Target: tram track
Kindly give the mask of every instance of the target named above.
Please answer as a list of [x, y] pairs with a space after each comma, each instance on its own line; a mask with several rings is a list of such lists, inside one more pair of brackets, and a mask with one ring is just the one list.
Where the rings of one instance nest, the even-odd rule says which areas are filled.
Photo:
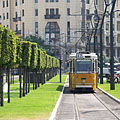
[[[97, 94], [98, 93], [89, 93], [89, 95], [93, 95], [97, 100], [98, 101], [102, 104], [107, 111], [117, 119], [115, 120], [120, 120], [120, 116], [118, 116], [118, 115], [114, 110], [113, 108], [113, 111], [109, 105], [108, 105], [100, 98], [99, 97]], [[75, 92], [73, 93], [74, 99], [74, 107], [75, 111], [74, 109], [75, 113], [75, 120], [82, 120], [82, 118], [80, 118], [81, 114], [81, 111], [79, 110], [80, 102], [78, 104], [79, 98], [78, 100], [79, 96], [80, 95], [82, 94], [76, 94]], [[103, 94], [104, 94], [104, 93], [103, 92]], [[116, 101], [115, 100], [115, 102], [116, 102]]]
[[[98, 101], [111, 113], [114, 117], [116, 117], [117, 120], [120, 120], [119, 116], [107, 105], [103, 102], [105, 101], [103, 101], [98, 97], [96, 93], [93, 93], [93, 94]], [[116, 101], [115, 100], [115, 102], [116, 102]]]
[[75, 120], [80, 120], [79, 112], [78, 107], [77, 101], [76, 101], [75, 97], [75, 93], [73, 94], [74, 98], [74, 103], [75, 115]]

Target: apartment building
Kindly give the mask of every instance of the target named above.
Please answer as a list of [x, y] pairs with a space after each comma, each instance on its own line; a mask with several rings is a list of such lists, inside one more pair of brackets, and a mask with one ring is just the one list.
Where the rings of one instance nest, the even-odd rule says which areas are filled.
[[[113, 24], [114, 28], [113, 32], [114, 36], [114, 54], [115, 58], [119, 59], [120, 57], [120, 11], [117, 10], [120, 10], [120, 0], [116, 0], [116, 4], [113, 16]], [[108, 15], [107, 17], [106, 15], [104, 26], [104, 42], [105, 40], [104, 49], [105, 47], [104, 51], [108, 58], [109, 56], [110, 58], [110, 15]], [[108, 13], [110, 13], [111, 9], [111, 5], [108, 9]], [[107, 0], [109, 4], [111, 1], [111, 0]]]
[[[35, 35], [40, 37], [45, 40], [45, 44], [50, 44], [55, 50], [55, 54], [58, 55], [60, 54], [60, 50], [61, 48], [62, 56], [60, 57], [64, 57], [65, 55], [75, 51], [75, 48], [80, 49], [86, 49], [86, 45], [88, 48], [89, 37], [88, 37], [91, 33], [91, 31], [96, 24], [95, 15], [95, 6], [96, 4], [96, 6], [98, 10], [99, 16], [104, 12], [105, 5], [103, 0], [95, 0], [95, 4], [94, 6], [94, 0], [40, 0], [0, 0], [0, 24], [3, 26], [8, 27], [14, 31], [21, 37], [25, 37], [31, 35]], [[114, 51], [116, 58], [120, 57], [120, 12], [115, 12], [114, 15], [114, 43], [115, 51]], [[105, 18], [103, 37], [104, 54], [106, 54], [109, 58], [110, 56], [110, 29], [109, 16], [106, 16]], [[99, 31], [99, 29], [96, 36], [98, 51], [100, 47]], [[120, 1], [118, 0], [117, 0], [116, 5], [116, 10], [120, 8]], [[93, 36], [90, 42], [91, 44], [91, 49], [93, 52], [93, 45], [94, 39]], [[85, 34], [83, 38], [81, 37], [83, 33], [84, 32], [85, 32]], [[64, 48], [68, 48], [66, 52]], [[109, 12], [111, 7], [109, 7], [108, 10]], [[112, 0], [108, 0], [109, 3]], [[91, 22], [91, 20], [93, 24], [93, 28]]]
[[[45, 40], [46, 44], [56, 45], [60, 44], [59, 43], [63, 45], [63, 44], [68, 43], [68, 47], [70, 43], [71, 45], [75, 43], [75, 39], [76, 40], [80, 37], [80, 33], [77, 33], [76, 38], [75, 37], [75, 31], [80, 29], [81, 25], [81, 15], [80, 17], [81, 9], [81, 2], [78, 0], [31, 0], [1, 0], [0, 3], [0, 24], [3, 26], [8, 27], [14, 31], [16, 32], [16, 34], [22, 37], [25, 37], [31, 35], [35, 35], [40, 37]], [[75, 14], [80, 14], [77, 16], [75, 16]], [[74, 48], [74, 44], [72, 47]], [[58, 51], [55, 52], [59, 52], [59, 49]]]

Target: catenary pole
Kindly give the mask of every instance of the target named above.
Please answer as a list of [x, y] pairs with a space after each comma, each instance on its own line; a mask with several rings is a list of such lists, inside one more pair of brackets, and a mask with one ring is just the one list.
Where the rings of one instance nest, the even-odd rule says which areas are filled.
[[111, 52], [110, 61], [110, 70], [111, 74], [110, 83], [110, 88], [111, 90], [115, 90], [114, 76], [114, 53], [113, 40], [114, 42], [113, 33], [113, 15], [115, 6], [116, 0], [113, 0], [112, 3], [112, 7], [110, 15], [110, 54]]

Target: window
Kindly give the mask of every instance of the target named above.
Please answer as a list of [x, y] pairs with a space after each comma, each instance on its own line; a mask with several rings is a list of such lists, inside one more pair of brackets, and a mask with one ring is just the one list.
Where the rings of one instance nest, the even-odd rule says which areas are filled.
[[120, 31], [120, 21], [117, 21], [117, 30]]
[[56, 15], [59, 15], [59, 10], [60, 9], [56, 8]]
[[15, 14], [17, 19], [18, 16], [17, 11]]
[[38, 16], [38, 9], [35, 9], [35, 16]]
[[54, 0], [50, 0], [50, 2], [54, 2]]
[[109, 49], [106, 49], [106, 56], [109, 57]]
[[15, 0], [15, 6], [17, 6], [18, 5], [17, 0]]
[[16, 31], [18, 31], [18, 24], [16, 24]]
[[24, 37], [25, 28], [24, 21], [22, 24], [22, 36]]
[[50, 41], [53, 42], [55, 40], [59, 40], [60, 38], [60, 28], [57, 22], [48, 22], [46, 25], [45, 30], [45, 34], [47, 39], [46, 39], [49, 43]]
[[89, 0], [86, 0], [86, 3], [89, 4], [90, 3]]
[[56, 0], [56, 2], [59, 2], [59, 0]]
[[24, 16], [24, 8], [22, 11], [22, 16]]
[[120, 57], [120, 48], [117, 48], [117, 57]]
[[98, 5], [98, 0], [96, 0], [96, 5]]
[[67, 42], [70, 42], [70, 21], [68, 21], [67, 24]]
[[45, 1], [48, 2], [48, 0]]
[[35, 34], [38, 34], [38, 22], [35, 22]]
[[24, 4], [24, 0], [22, 0], [22, 4]]
[[49, 15], [49, 9], [46, 9], [46, 15]]
[[67, 3], [70, 3], [70, 0], [67, 0]]
[[106, 30], [109, 30], [109, 25], [110, 24], [106, 23]]
[[106, 45], [109, 45], [109, 36], [106, 36]]
[[5, 1], [3, 1], [3, 9], [5, 6]]
[[9, 16], [7, 11], [7, 19], [9, 19]]
[[6, 7], [8, 7], [8, 0], [6, 2]]
[[70, 15], [70, 8], [67, 8], [67, 15]]
[[120, 34], [118, 34], [117, 37], [117, 42], [120, 43]]
[[50, 15], [54, 15], [54, 9], [50, 9]]
[[76, 63], [76, 71], [79, 72], [84, 72], [89, 71], [87, 72], [93, 71], [92, 62], [91, 60], [77, 60]]
[[3, 13], [3, 20], [5, 20], [5, 13]]
[[35, 0], [35, 3], [38, 3], [38, 0]]
[[87, 9], [86, 12], [87, 15], [90, 14], [90, 10]]
[[1, 14], [0, 16], [0, 21], [1, 19]]

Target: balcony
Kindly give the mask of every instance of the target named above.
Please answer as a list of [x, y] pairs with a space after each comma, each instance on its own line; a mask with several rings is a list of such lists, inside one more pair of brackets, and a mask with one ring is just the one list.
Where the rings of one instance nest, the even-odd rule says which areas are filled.
[[60, 15], [45, 15], [45, 19], [60, 19]]
[[16, 35], [21, 35], [21, 30], [14, 31], [16, 32]]
[[18, 18], [13, 18], [13, 22], [16, 22], [21, 21], [21, 17], [16, 17]]

